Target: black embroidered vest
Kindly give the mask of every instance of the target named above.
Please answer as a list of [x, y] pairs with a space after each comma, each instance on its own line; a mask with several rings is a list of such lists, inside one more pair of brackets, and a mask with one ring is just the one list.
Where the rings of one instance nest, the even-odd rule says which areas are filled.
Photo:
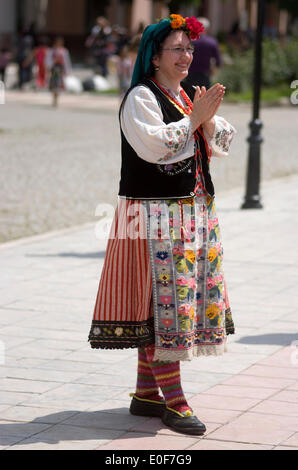
[[[176, 199], [193, 197], [196, 184], [196, 176], [197, 162], [201, 167], [203, 178], [203, 183], [206, 190], [212, 197], [214, 194], [214, 189], [210, 174], [207, 154], [203, 137], [201, 135], [199, 142], [201, 157], [198, 156], [198, 161], [195, 160], [196, 147], [193, 156], [173, 165], [163, 165], [150, 163], [140, 158], [127, 141], [121, 128], [121, 138], [122, 160], [120, 185], [118, 195], [130, 199]], [[139, 85], [145, 85], [153, 92], [161, 109], [163, 116], [163, 121], [167, 124], [181, 120], [184, 116], [169, 100], [153, 81], [146, 79]], [[195, 90], [182, 83], [184, 89], [191, 100], [193, 100]]]

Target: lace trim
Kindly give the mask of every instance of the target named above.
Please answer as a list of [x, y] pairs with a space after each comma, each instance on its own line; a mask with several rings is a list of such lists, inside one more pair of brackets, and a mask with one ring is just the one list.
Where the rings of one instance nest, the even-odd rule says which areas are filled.
[[191, 361], [194, 357], [205, 356], [218, 356], [223, 355], [227, 350], [226, 338], [221, 344], [217, 345], [202, 345], [194, 347], [188, 350], [178, 351], [172, 351], [163, 350], [155, 348], [155, 352], [153, 360], [154, 361], [174, 362], [179, 361]]

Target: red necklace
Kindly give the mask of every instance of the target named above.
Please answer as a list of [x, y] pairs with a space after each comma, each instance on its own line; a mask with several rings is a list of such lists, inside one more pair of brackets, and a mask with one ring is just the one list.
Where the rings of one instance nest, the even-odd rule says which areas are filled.
[[182, 104], [178, 102], [175, 98], [170, 95], [165, 88], [164, 88], [158, 83], [156, 79], [152, 78], [151, 79], [161, 90], [167, 97], [170, 101], [174, 103], [178, 109], [182, 110], [183, 114], [190, 115], [192, 111], [193, 107], [193, 105], [191, 101], [183, 89], [182, 87], [180, 92], [184, 100], [187, 105], [187, 107], [182, 106]]

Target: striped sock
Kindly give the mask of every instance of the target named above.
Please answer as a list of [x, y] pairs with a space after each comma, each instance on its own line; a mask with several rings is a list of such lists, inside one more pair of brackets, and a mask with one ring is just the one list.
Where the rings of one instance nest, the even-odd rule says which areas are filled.
[[159, 388], [156, 382], [149, 363], [148, 363], [145, 350], [141, 348], [138, 348], [138, 370], [136, 392], [136, 397], [143, 398], [151, 400], [159, 401], [163, 401], [163, 398], [159, 394]]
[[151, 367], [152, 372], [158, 385], [162, 391], [166, 402], [166, 406], [182, 413], [193, 410], [191, 408], [188, 404], [183, 392], [181, 384], [180, 367], [180, 360], [172, 363], [156, 361], [153, 362], [154, 348], [151, 347], [146, 349], [147, 360]]

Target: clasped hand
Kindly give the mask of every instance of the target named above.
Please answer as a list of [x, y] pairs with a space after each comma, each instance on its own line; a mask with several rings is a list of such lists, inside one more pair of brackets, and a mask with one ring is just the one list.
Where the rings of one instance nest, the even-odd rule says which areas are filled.
[[208, 123], [213, 117], [216, 113], [223, 99], [225, 92], [225, 87], [218, 83], [214, 85], [206, 92], [206, 88], [197, 86], [197, 87], [193, 102], [193, 110], [190, 116], [191, 121], [193, 129], [196, 129], [200, 126]]

